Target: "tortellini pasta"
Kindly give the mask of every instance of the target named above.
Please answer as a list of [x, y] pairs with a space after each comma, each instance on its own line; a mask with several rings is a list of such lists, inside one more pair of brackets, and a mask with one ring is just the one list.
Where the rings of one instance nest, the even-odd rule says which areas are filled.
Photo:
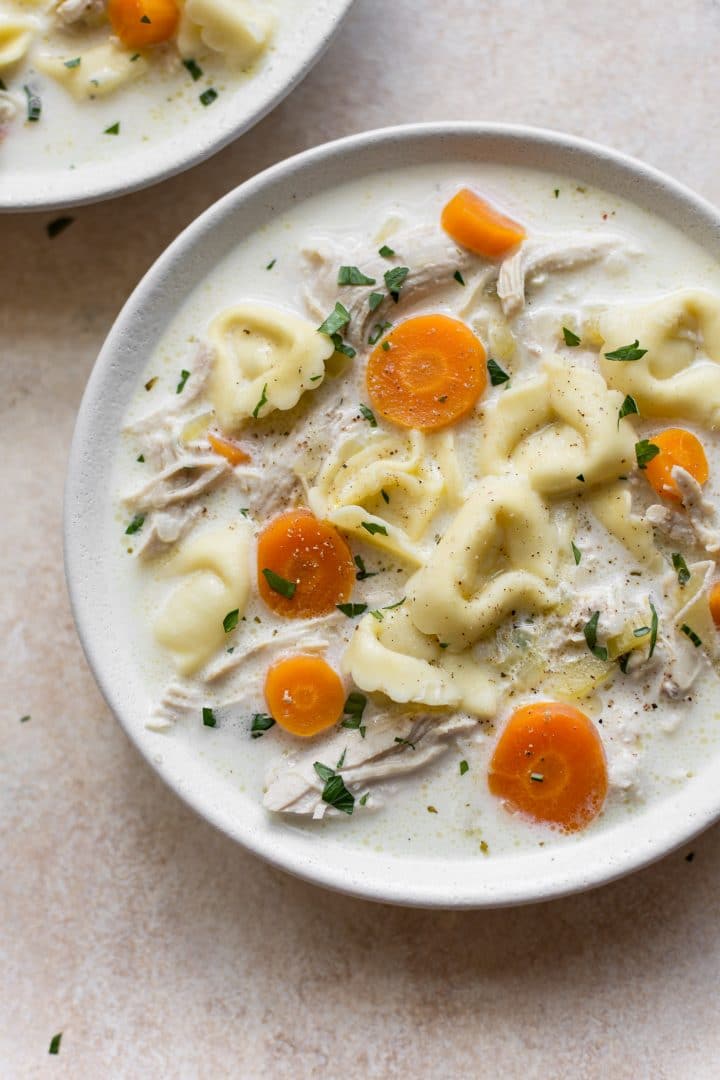
[[324, 378], [324, 362], [335, 352], [331, 338], [318, 332], [310, 321], [290, 312], [265, 303], [247, 302], [223, 311], [211, 324], [209, 334], [215, 349], [215, 359], [209, 385], [209, 396], [222, 427], [229, 431], [237, 429], [251, 416], [263, 418], [274, 410], [287, 410], [295, 406], [304, 392], [319, 386]]
[[544, 362], [542, 374], [506, 391], [486, 418], [480, 452], [480, 467], [487, 475], [514, 472], [526, 476], [534, 489], [544, 495], [564, 496], [586, 490], [589, 486], [614, 480], [635, 465], [635, 437], [630, 424], [617, 422], [623, 398], [615, 391], [609, 391], [602, 377], [587, 369], [569, 365], [555, 359]]
[[408, 582], [407, 602], [412, 620], [421, 633], [436, 635], [440, 641], [456, 649], [464, 648], [494, 629], [514, 610], [537, 612], [552, 608], [556, 598], [552, 584], [557, 566], [558, 538], [546, 506], [524, 478], [516, 477], [487, 477], [478, 484], [425, 564]]
[[110, 41], [85, 50], [79, 56], [80, 62], [69, 67], [65, 57], [42, 55], [37, 57], [38, 67], [64, 86], [79, 100], [106, 96], [141, 77], [148, 69], [148, 63], [141, 54], [133, 53]]
[[250, 536], [248, 527], [239, 522], [237, 527], [225, 526], [189, 538], [167, 565], [167, 573], [181, 579], [171, 592], [154, 625], [156, 639], [171, 653], [181, 675], [192, 675], [216, 652], [226, 638], [223, 621], [228, 613], [237, 609], [241, 616], [247, 603], [250, 586], [249, 548]]
[[255, 62], [268, 45], [275, 23], [274, 15], [251, 0], [186, 0], [178, 35], [178, 46], [182, 56], [202, 55], [203, 46], [224, 55], [230, 63], [239, 68], [246, 68]]
[[[634, 397], [643, 416], [683, 417], [714, 428], [720, 426], [720, 297], [706, 290], [684, 289], [640, 306], [626, 306], [604, 312], [597, 322], [604, 341], [600, 356], [600, 367], [609, 385]], [[632, 361], [611, 361], [604, 355], [636, 340], [647, 352], [641, 359]]]
[[662, 558], [654, 544], [652, 526], [638, 515], [632, 512], [632, 500], [630, 492], [623, 483], [617, 483], [592, 494], [586, 504], [597, 519], [616, 539], [620, 541], [639, 563], [654, 571], [658, 570], [662, 565]]
[[342, 668], [358, 687], [367, 692], [380, 691], [397, 703], [416, 703], [434, 707], [461, 708], [477, 716], [485, 717], [493, 714], [496, 702], [496, 693], [485, 668], [468, 655], [448, 655], [438, 644], [419, 632], [413, 624], [408, 611], [403, 607], [383, 614], [382, 622], [369, 615], [363, 616], [343, 656]]
[[7, 69], [20, 61], [26, 54], [31, 44], [37, 28], [36, 23], [31, 19], [19, 17], [6, 17], [0, 16], [0, 71]]

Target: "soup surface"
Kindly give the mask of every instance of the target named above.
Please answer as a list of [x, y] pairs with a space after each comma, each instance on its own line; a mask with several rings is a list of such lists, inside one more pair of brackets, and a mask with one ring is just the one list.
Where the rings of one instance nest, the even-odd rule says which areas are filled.
[[716, 745], [717, 711], [720, 398], [720, 271], [707, 254], [637, 206], [565, 178], [528, 170], [450, 164], [378, 173], [309, 199], [244, 240], [184, 302], [148, 362], [118, 445], [113, 539], [124, 637], [148, 686], [148, 715], [137, 718], [164, 740], [177, 740], [288, 827], [389, 851], [484, 855], [540, 845], [575, 844], [584, 831], [604, 829], [684, 783]]

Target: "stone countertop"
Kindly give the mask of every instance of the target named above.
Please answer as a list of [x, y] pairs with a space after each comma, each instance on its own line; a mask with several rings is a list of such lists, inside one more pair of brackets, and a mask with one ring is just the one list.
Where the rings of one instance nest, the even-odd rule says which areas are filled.
[[[719, 0], [560, 2], [457, 0], [359, 0], [326, 56], [293, 95], [245, 137], [207, 163], [148, 192], [73, 211], [74, 224], [51, 242], [45, 232], [49, 214], [0, 217], [0, 410], [9, 466], [3, 487], [1, 586], [2, 816], [0, 1074], [6, 1078], [265, 1077], [296, 1080], [329, 1072], [340, 1077], [447, 1077], [698, 1078], [718, 1076], [720, 1033], [718, 900], [720, 831], [717, 827], [655, 866], [590, 894], [517, 910], [462, 913], [406, 911], [349, 899], [294, 880], [254, 859], [193, 815], [145, 766], [107, 711], [82, 656], [68, 606], [62, 570], [61, 507], [65, 462], [82, 390], [107, 329], [136, 282], [182, 227], [238, 182], [289, 154], [348, 132], [405, 121], [451, 119], [521, 121], [575, 132], [644, 158], [720, 203], [720, 118], [716, 91], [720, 33]], [[59, 1056], [47, 1056], [50, 1038], [64, 1032]]]

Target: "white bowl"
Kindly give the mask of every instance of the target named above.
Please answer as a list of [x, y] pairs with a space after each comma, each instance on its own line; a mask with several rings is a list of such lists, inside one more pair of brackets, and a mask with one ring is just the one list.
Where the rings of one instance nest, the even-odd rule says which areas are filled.
[[147, 731], [142, 722], [143, 691], [140, 676], [114, 634], [117, 600], [109, 589], [110, 563], [104, 542], [104, 515], [119, 427], [148, 356], [186, 296], [244, 236], [296, 202], [348, 180], [389, 167], [446, 161], [495, 163], [543, 168], [596, 185], [629, 199], [665, 219], [720, 258], [720, 212], [671, 179], [642, 164], [606, 148], [573, 137], [525, 127], [484, 124], [430, 124], [389, 129], [356, 135], [304, 152], [253, 178], [210, 208], [176, 239], [136, 288], [111, 331], [89, 381], [80, 410], [69, 463], [65, 513], [66, 570], [77, 626], [89, 663], [111, 708], [145, 757], [176, 792], [210, 822], [254, 852], [283, 869], [328, 887], [385, 902], [423, 906], [462, 907], [500, 906], [543, 900], [595, 886], [641, 867], [682, 844], [720, 817], [719, 762], [708, 759], [705, 768], [678, 790], [611, 827], [585, 835], [579, 842], [516, 855], [468, 859], [386, 855], [314, 836], [274, 819], [250, 798], [220, 780], [211, 767], [189, 754], [179, 741]]
[[[173, 176], [208, 158], [255, 125], [288, 94], [309, 72], [322, 55], [354, 0], [315, 0], [311, 3], [289, 5], [288, 12], [279, 25], [274, 42], [254, 73], [241, 82], [233, 91], [221, 94], [210, 108], [197, 109], [186, 124], [179, 124], [173, 134], [165, 138], [153, 137], [129, 150], [121, 138], [103, 146], [113, 152], [96, 161], [69, 168], [54, 151], [55, 143], [61, 144], [68, 134], [59, 131], [57, 140], [45, 137], [44, 153], [37, 167], [13, 168], [8, 137], [5, 150], [0, 146], [0, 212], [42, 210], [89, 203], [125, 194]], [[77, 104], [78, 123], [98, 123], [87, 105], [87, 119], [83, 120], [83, 104]], [[123, 110], [121, 90], [117, 98], [118, 110]]]

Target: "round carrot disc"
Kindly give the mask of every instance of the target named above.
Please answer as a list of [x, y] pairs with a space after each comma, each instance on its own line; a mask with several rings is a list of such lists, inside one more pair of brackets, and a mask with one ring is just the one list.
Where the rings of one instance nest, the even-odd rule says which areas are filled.
[[292, 734], [303, 737], [310, 737], [337, 723], [342, 716], [345, 698], [344, 688], [339, 675], [321, 658], [316, 656], [298, 655], [281, 660], [268, 670], [265, 682], [265, 696], [269, 712], [280, 726]]
[[488, 780], [491, 792], [504, 800], [508, 807], [540, 821], [558, 826], [568, 832], [583, 829], [600, 813], [606, 796], [608, 783], [605, 756], [599, 735], [588, 717], [573, 706], [551, 701], [523, 706], [514, 712], [499, 739], [490, 764]]
[[331, 613], [337, 604], [346, 602], [350, 596], [355, 578], [352, 554], [345, 540], [331, 524], [317, 518], [306, 508], [287, 512], [272, 520], [260, 534], [257, 551], [258, 589], [265, 603], [278, 614], [287, 617], [311, 617]]
[[387, 419], [403, 427], [428, 431], [447, 427], [470, 413], [486, 386], [485, 350], [481, 342], [464, 323], [445, 315], [433, 314], [410, 318], [392, 330], [370, 355], [366, 375], [368, 393], [375, 409]]
[[108, 0], [108, 17], [114, 32], [126, 47], [140, 49], [162, 43], [173, 37], [177, 31], [180, 17], [180, 12], [177, 0]]
[[701, 486], [707, 482], [709, 475], [709, 468], [703, 445], [693, 433], [684, 429], [672, 429], [665, 430], [649, 438], [649, 442], [659, 448], [660, 452], [646, 464], [645, 474], [649, 482], [659, 496], [681, 502], [680, 492], [672, 475], [673, 468], [679, 466], [686, 470]]

